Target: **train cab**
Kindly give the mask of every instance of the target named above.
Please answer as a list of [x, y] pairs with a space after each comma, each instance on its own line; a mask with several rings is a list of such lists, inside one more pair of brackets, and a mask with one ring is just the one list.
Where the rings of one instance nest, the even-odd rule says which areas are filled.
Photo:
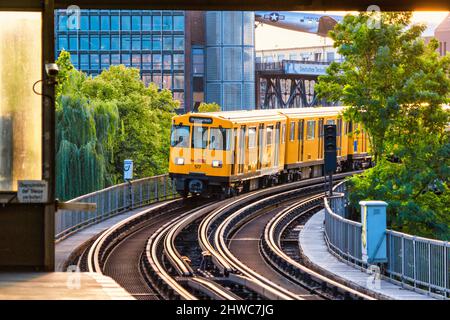
[[252, 190], [258, 188], [261, 184], [258, 178], [262, 176], [275, 176], [283, 168], [284, 160], [286, 121], [285, 117], [274, 111], [259, 111], [256, 116], [253, 111], [238, 111], [234, 112], [192, 113], [173, 117], [171, 137], [171, 144], [169, 170], [170, 176], [176, 181], [176, 189], [184, 195], [188, 193], [195, 194], [231, 194], [246, 190]]

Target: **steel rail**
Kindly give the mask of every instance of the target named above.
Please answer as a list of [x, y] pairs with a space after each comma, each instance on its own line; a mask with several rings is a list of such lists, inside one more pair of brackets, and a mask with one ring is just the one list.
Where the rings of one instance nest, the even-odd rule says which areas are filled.
[[146, 216], [152, 213], [157, 213], [163, 209], [170, 209], [171, 205], [181, 204], [183, 200], [182, 199], [178, 199], [162, 203], [141, 211], [132, 216], [125, 219], [104, 231], [95, 241], [89, 249], [88, 255], [87, 259], [88, 271], [103, 274], [102, 265], [106, 258], [106, 249], [112, 245], [110, 241], [114, 236], [122, 230], [130, 227], [136, 222], [140, 221]]
[[[323, 201], [324, 195], [314, 195], [297, 204], [292, 205], [279, 213], [271, 219], [265, 228], [261, 250], [268, 261], [278, 269], [281, 273], [299, 283], [299, 279], [292, 274], [295, 269], [308, 276], [323, 287], [324, 285], [338, 291], [355, 299], [376, 300], [376, 299], [335, 281], [318, 273], [294, 260], [285, 253], [281, 247], [281, 239], [282, 235], [288, 226], [302, 215], [309, 211], [316, 209], [321, 206], [319, 202]], [[267, 248], [270, 252], [266, 252]]]

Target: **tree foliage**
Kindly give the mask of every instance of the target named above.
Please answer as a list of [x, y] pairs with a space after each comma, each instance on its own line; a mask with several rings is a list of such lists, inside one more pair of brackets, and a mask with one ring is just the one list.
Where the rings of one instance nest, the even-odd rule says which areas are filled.
[[206, 103], [202, 102], [199, 106], [198, 108], [198, 112], [216, 112], [221, 111], [221, 106], [216, 103]]
[[171, 119], [174, 110], [180, 103], [173, 100], [171, 92], [167, 90], [159, 91], [153, 83], [146, 87], [140, 78], [138, 69], [122, 66], [112, 66], [95, 77], [88, 77], [83, 73], [74, 69], [70, 61], [70, 54], [63, 50], [57, 62], [60, 68], [57, 90], [57, 193], [60, 198], [67, 199], [91, 192], [122, 181], [123, 167], [123, 160], [131, 158], [134, 162], [134, 177], [138, 178], [167, 172], [169, 152]]
[[[348, 107], [343, 115], [346, 119], [360, 123], [368, 133], [376, 167], [368, 170], [363, 174], [350, 179], [352, 204], [357, 207], [360, 199], [379, 199], [389, 202], [389, 221], [394, 228], [421, 235], [438, 237], [448, 239], [450, 222], [448, 209], [450, 205], [448, 192], [450, 156], [449, 134], [444, 130], [450, 120], [449, 111], [441, 107], [447, 102], [450, 89], [450, 55], [441, 58], [437, 53], [437, 41], [433, 39], [427, 46], [420, 37], [426, 26], [420, 25], [411, 25], [411, 13], [394, 12], [381, 14], [381, 20], [373, 27], [371, 14], [365, 12], [355, 16], [348, 15], [330, 34], [338, 51], [346, 59], [341, 63], [332, 63], [324, 76], [319, 77], [319, 82], [316, 87], [319, 97], [341, 102]], [[386, 161], [393, 156], [401, 160], [397, 163]]]

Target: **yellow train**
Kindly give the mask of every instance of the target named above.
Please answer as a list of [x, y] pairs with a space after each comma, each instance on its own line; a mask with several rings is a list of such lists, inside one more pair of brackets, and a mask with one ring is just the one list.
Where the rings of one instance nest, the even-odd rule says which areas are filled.
[[169, 172], [176, 185], [176, 190], [186, 197], [189, 193], [206, 195], [217, 194], [228, 196], [278, 183], [323, 176], [323, 156], [324, 152], [323, 131], [323, 124], [337, 124], [337, 171], [342, 171], [370, 166], [369, 146], [366, 132], [356, 124], [344, 121], [340, 115], [344, 107], [321, 107], [319, 108], [306, 108], [242, 111], [202, 113], [192, 113], [176, 116], [172, 119], [172, 125]]

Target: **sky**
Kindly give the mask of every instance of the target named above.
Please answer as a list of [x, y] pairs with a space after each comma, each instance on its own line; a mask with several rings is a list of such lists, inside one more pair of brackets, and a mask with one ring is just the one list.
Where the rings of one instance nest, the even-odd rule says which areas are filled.
[[[266, 50], [282, 48], [289, 48], [326, 45], [332, 44], [331, 39], [322, 37], [316, 35], [304, 33], [282, 29], [264, 24], [265, 25], [258, 25], [255, 31], [255, 42], [256, 50]], [[415, 11], [412, 19], [413, 23], [425, 23], [427, 28], [423, 35], [426, 36], [434, 36], [434, 30], [447, 15], [449, 12]], [[332, 15], [344, 15], [348, 12], [335, 12], [330, 11], [326, 12], [314, 12], [317, 13], [326, 13]]]

